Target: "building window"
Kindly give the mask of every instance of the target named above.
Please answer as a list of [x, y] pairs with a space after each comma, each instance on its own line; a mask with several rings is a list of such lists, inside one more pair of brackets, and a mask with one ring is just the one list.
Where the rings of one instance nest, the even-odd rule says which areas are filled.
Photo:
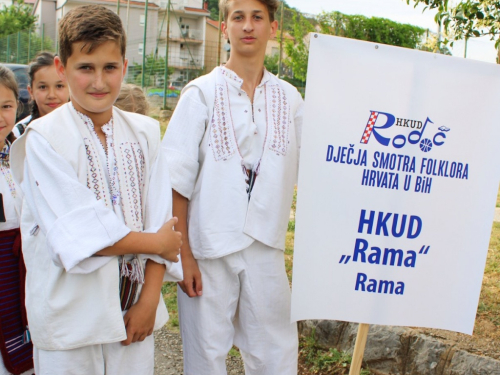
[[143, 14], [140, 15], [140, 21], [139, 19], [140, 23], [140, 26], [144, 26], [145, 24], [145, 15]]
[[144, 50], [143, 45], [143, 43], [139, 43], [138, 48], [138, 54], [142, 55], [143, 53], [143, 48]]

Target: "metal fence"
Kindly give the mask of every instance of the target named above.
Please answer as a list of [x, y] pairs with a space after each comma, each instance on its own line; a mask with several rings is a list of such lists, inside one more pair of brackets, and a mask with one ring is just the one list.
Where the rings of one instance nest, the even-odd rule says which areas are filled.
[[[144, 45], [144, 39], [142, 35], [131, 35], [127, 40], [127, 49], [128, 69], [125, 81], [143, 87], [146, 96], [151, 99], [153, 106], [170, 107], [175, 106], [181, 89], [191, 80], [212, 70], [218, 63], [227, 61], [227, 54], [217, 42], [205, 40], [200, 30], [189, 30], [183, 34], [181, 30], [169, 36], [167, 44], [166, 37], [153, 35], [146, 38], [146, 48], [147, 54], [143, 57]], [[37, 27], [0, 38], [0, 63], [6, 63], [29, 64], [39, 51], [57, 52], [57, 43], [55, 25], [42, 25]], [[168, 55], [168, 64], [164, 63]]]
[[44, 25], [39, 26], [0, 38], [0, 62], [11, 63], [26, 64], [33, 59], [36, 54], [41, 51], [55, 51], [56, 47], [54, 39], [49, 36], [53, 34], [55, 27], [54, 25]]
[[[181, 24], [170, 27], [170, 32], [166, 34], [166, 27], [162, 24], [156, 36], [152, 33], [145, 38], [143, 33], [129, 32], [127, 39], [126, 56], [128, 60], [128, 69], [125, 79], [126, 83], [132, 83], [142, 87], [153, 108], [166, 108], [173, 109], [177, 102], [182, 88], [191, 80], [212, 70], [218, 65], [227, 61], [229, 54], [224, 48], [223, 42], [219, 43], [216, 29], [212, 30], [212, 35], [207, 34], [203, 35], [203, 30], [182, 28]], [[55, 24], [44, 24], [0, 38], [0, 63], [8, 63], [29, 64], [39, 51], [45, 51], [56, 52], [58, 48], [57, 43], [57, 28]], [[277, 67], [277, 55], [275, 61]]]

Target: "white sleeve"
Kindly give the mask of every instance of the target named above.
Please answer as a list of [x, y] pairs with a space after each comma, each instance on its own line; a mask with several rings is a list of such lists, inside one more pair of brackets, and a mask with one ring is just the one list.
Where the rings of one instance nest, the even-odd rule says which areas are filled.
[[114, 244], [128, 234], [130, 230], [115, 214], [111, 209], [107, 208], [102, 200], [96, 200], [95, 195], [84, 185], [80, 183], [74, 170], [69, 163], [52, 148], [45, 138], [33, 131], [27, 135], [24, 179], [21, 185], [26, 200], [37, 222], [47, 239], [47, 247], [55, 264], [72, 273], [89, 273], [103, 266], [114, 257], [92, 256], [97, 252]]
[[[155, 162], [150, 171], [149, 190], [146, 199], [144, 222], [144, 232], [151, 233], [156, 233], [166, 222], [172, 218], [172, 191], [170, 183], [169, 172], [165, 152], [161, 147]], [[166, 260], [156, 255], [141, 255], [144, 260], [150, 259], [155, 262], [166, 266], [166, 272], [164, 277], [164, 281], [181, 281], [183, 278], [181, 262], [173, 263]]]
[[190, 199], [195, 185], [199, 169], [199, 147], [204, 135], [208, 116], [208, 109], [204, 101], [201, 91], [196, 87], [189, 87], [182, 95], [178, 103], [171, 119], [168, 125], [167, 130], [162, 142], [162, 146], [166, 152], [169, 170], [172, 184], [172, 188], [185, 197]]

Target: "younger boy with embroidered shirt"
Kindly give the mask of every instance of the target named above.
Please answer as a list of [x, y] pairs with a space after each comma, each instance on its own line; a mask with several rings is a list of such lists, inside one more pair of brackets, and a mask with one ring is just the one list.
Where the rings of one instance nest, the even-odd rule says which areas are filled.
[[169, 317], [160, 292], [163, 279], [180, 280], [183, 274], [177, 259], [182, 236], [172, 228], [178, 219], [171, 219], [171, 201], [163, 191], [170, 186], [165, 157], [161, 149], [158, 122], [141, 115], [124, 112], [113, 107], [127, 66], [125, 55], [126, 38], [120, 19], [115, 13], [101, 6], [89, 5], [73, 9], [64, 16], [59, 25], [60, 54], [55, 61], [57, 72], [70, 88], [72, 101], [30, 124], [25, 134], [17, 140], [11, 154], [14, 176], [25, 195], [21, 224], [27, 273], [26, 305], [34, 347], [35, 370], [37, 375], [80, 374], [154, 374], [154, 342], [152, 332], [163, 325]]
[[230, 58], [225, 66], [215, 68], [211, 73], [192, 82], [185, 88], [171, 120], [163, 142], [168, 158], [173, 190], [173, 213], [180, 219], [177, 227], [183, 234], [181, 253], [184, 275], [178, 294], [181, 332], [184, 349], [184, 374], [189, 375], [226, 375], [225, 358], [233, 343], [240, 349], [245, 365], [246, 374], [283, 375], [297, 375], [297, 326], [290, 322], [290, 290], [284, 266], [284, 245], [290, 208], [297, 175], [303, 103], [302, 98], [295, 88], [266, 71], [263, 65], [267, 41], [276, 34], [277, 24], [274, 14], [279, 4], [278, 0], [220, 0], [219, 7], [224, 16], [222, 30], [231, 43]]

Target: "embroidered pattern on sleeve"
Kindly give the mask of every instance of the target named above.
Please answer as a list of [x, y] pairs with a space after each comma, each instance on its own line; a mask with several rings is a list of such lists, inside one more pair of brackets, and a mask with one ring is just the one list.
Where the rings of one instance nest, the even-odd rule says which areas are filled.
[[133, 225], [137, 230], [142, 231], [143, 216], [142, 211], [142, 190], [144, 185], [145, 161], [143, 152], [138, 143], [125, 142], [120, 145], [119, 148], [122, 158], [125, 162], [123, 174], [128, 180], [125, 184], [127, 188], [122, 190], [122, 194], [127, 194], [129, 200], [132, 204], [130, 214], [134, 221]]
[[106, 185], [105, 181], [102, 180], [103, 173], [100, 169], [100, 164], [97, 158], [98, 158], [96, 150], [94, 149], [93, 142], [89, 139], [85, 137], [84, 141], [87, 157], [88, 164], [90, 168], [90, 174], [87, 174], [87, 186], [94, 194], [97, 200], [104, 199], [105, 204], [108, 206], [109, 204], [109, 200], [107, 196], [105, 187]]
[[211, 122], [211, 127], [210, 131], [211, 143], [214, 155], [216, 161], [226, 160], [235, 153], [235, 147], [233, 143], [233, 136], [229, 133], [233, 131], [230, 118], [229, 98], [228, 97], [227, 87], [221, 84], [216, 84], [216, 91], [213, 114]]
[[283, 89], [277, 85], [270, 85], [270, 96], [271, 94], [270, 108], [272, 123], [272, 137], [269, 148], [279, 154], [285, 156], [287, 151], [290, 120], [290, 106], [285, 93]]

